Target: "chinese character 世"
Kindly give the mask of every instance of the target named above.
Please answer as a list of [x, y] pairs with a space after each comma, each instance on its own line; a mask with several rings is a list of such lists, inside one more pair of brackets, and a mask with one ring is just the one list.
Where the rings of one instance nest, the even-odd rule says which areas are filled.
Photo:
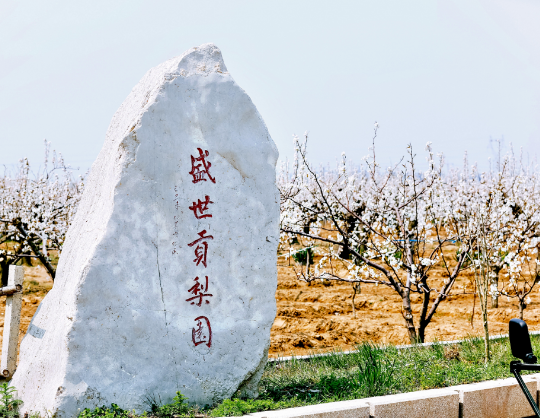
[[205, 214], [203, 213], [210, 209], [207, 208], [209, 204], [215, 202], [210, 201], [210, 199], [208, 195], [206, 195], [204, 201], [201, 201], [199, 198], [197, 203], [193, 201], [193, 205], [188, 208], [192, 210], [196, 218], [199, 219], [210, 217], [213, 215], [209, 214]]
[[[185, 300], [190, 301], [192, 306], [195, 304], [200, 307], [204, 297], [211, 297], [214, 295], [207, 293], [202, 293], [208, 291], [208, 276], [206, 276], [206, 282], [204, 285], [199, 282], [199, 277], [196, 277], [194, 280], [196, 283], [187, 291], [194, 295], [196, 295], [192, 297]], [[210, 304], [209, 300], [205, 300], [205, 304]], [[196, 299], [199, 301], [196, 303]]]
[[205, 343], [209, 347], [211, 347], [212, 337], [212, 333], [209, 319], [204, 316], [200, 316], [195, 319], [197, 323], [196, 327], [192, 328], [192, 340], [195, 346]]
[[209, 168], [211, 167], [211, 163], [205, 160], [209, 155], [208, 149], [203, 152], [201, 148], [196, 148], [199, 152], [199, 157], [195, 158], [194, 156], [191, 156], [192, 170], [188, 173], [193, 176], [192, 182], [195, 183], [202, 181], [207, 181], [206, 176], [215, 184], [215, 178], [212, 177], [209, 172]]
[[210, 235], [206, 236], [204, 234], [208, 231], [204, 230], [197, 234], [201, 237], [187, 245], [191, 247], [200, 242], [194, 250], [196, 258], [193, 260], [197, 266], [202, 262], [205, 268], [207, 267], [207, 255], [208, 243], [205, 241], [214, 237]]

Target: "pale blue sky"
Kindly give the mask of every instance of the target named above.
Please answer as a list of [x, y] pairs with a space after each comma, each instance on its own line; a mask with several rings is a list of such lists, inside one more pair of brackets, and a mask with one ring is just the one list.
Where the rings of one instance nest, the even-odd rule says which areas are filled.
[[0, 164], [12, 164], [25, 155], [38, 165], [42, 160], [42, 138], [47, 138], [69, 163], [87, 169], [100, 151], [112, 115], [147, 70], [193, 46], [212, 41], [221, 49], [228, 69], [237, 82], [247, 91], [263, 116], [283, 158], [291, 154], [293, 133], [311, 132], [311, 157], [317, 162], [334, 162], [344, 150], [350, 159], [358, 161], [369, 151], [374, 120], [380, 123], [378, 153], [385, 164], [398, 160], [410, 141], [420, 154], [427, 140], [453, 164], [460, 164], [467, 149], [471, 160], [485, 161], [491, 154], [489, 139], [503, 137], [506, 144], [512, 142], [517, 150], [523, 146], [528, 157], [540, 151], [540, 2], [536, 0], [317, 1], [311, 0], [233, 1], [181, 1], [177, 0], [127, 1], [95, 0], [90, 2], [49, 0], [15, 1], [0, 0]]

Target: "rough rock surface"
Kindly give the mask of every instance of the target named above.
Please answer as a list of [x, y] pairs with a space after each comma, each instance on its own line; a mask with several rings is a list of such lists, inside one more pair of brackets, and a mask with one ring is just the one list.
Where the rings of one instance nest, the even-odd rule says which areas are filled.
[[278, 152], [256, 107], [227, 71], [218, 47], [207, 43], [151, 69], [137, 85], [113, 117], [103, 149], [94, 164], [74, 222], [69, 231], [58, 268], [55, 285], [40, 306], [21, 345], [20, 363], [12, 382], [24, 403], [22, 411], [34, 411], [62, 417], [76, 417], [78, 408], [94, 407], [113, 402], [124, 408], [147, 409], [146, 399], [156, 398], [169, 403], [177, 390], [199, 405], [210, 404], [230, 396], [238, 390], [253, 397], [267, 357], [270, 329], [276, 313], [275, 292], [277, 283], [276, 250], [278, 241], [279, 197], [275, 182], [275, 168]]

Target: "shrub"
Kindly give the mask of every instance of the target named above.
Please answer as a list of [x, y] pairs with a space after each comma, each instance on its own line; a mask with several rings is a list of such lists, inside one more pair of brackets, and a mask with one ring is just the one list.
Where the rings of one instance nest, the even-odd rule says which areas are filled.
[[[192, 408], [185, 402], [188, 399], [179, 392], [177, 392], [171, 404], [162, 405], [153, 397], [149, 398], [147, 401], [150, 407], [149, 416], [146, 411], [141, 417], [152, 416], [150, 417], [169, 418], [189, 418], [194, 417], [197, 410]], [[110, 407], [102, 406], [92, 410], [88, 408], [85, 409], [79, 413], [78, 418], [132, 418], [140, 416], [121, 408], [113, 402]]]
[[78, 416], [78, 418], [95, 418], [99, 417], [110, 418], [129, 418], [130, 416], [128, 411], [124, 410], [117, 405], [112, 403], [110, 409], [105, 406], [96, 408], [93, 410], [88, 409], [90, 408], [85, 408]]
[[303, 250], [298, 251], [292, 255], [293, 259], [297, 262], [303, 265], [307, 265], [307, 258], [309, 253], [309, 256], [310, 264], [313, 264], [314, 254], [312, 248], [308, 248]]
[[262, 411], [272, 410], [292, 407], [299, 406], [300, 403], [292, 401], [282, 401], [278, 402], [271, 400], [261, 400], [247, 399], [245, 400], [236, 398], [234, 399], [227, 399], [212, 410], [210, 416], [214, 417], [233, 416], [242, 416], [246, 414]]
[[15, 388], [8, 386], [8, 383], [4, 382], [0, 387], [0, 418], [17, 417], [19, 416], [18, 410], [19, 406], [22, 402], [21, 400], [16, 400], [14, 394]]
[[187, 398], [179, 392], [176, 392], [176, 395], [173, 399], [172, 404], [160, 405], [156, 401], [151, 402], [151, 413], [156, 416], [161, 418], [180, 417], [194, 417], [194, 410], [185, 402]]

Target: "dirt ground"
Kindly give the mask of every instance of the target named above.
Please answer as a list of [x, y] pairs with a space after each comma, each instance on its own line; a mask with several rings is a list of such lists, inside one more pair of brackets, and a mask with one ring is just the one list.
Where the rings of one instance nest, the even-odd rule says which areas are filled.
[[[351, 301], [353, 292], [350, 284], [330, 283], [324, 284], [320, 282], [309, 285], [297, 279], [292, 267], [278, 266], [277, 316], [271, 331], [271, 341], [270, 356], [308, 354], [312, 352], [327, 351], [337, 347], [345, 350], [354, 348], [356, 342], [369, 341], [379, 343], [408, 344], [409, 342], [402, 315], [402, 301], [393, 289], [382, 285], [362, 284], [361, 291], [355, 298], [356, 319], [353, 315]], [[426, 331], [426, 341], [458, 339], [473, 335], [483, 335], [479, 303], [476, 299], [474, 320], [471, 327], [471, 318], [473, 307], [473, 278], [471, 274], [457, 280], [453, 291], [454, 295], [441, 303]], [[490, 335], [504, 334], [508, 333], [508, 321], [519, 315], [515, 298], [507, 302], [506, 297], [500, 297], [498, 308], [489, 310]], [[530, 330], [540, 329], [540, 293], [536, 288], [531, 295], [532, 302], [524, 312], [524, 318], [527, 322]], [[415, 324], [420, 312], [420, 296], [413, 295], [412, 299]]]
[[[271, 331], [270, 356], [297, 355], [333, 350], [338, 347], [345, 350], [354, 348], [356, 343], [364, 341], [399, 344], [408, 343], [401, 307], [401, 299], [389, 287], [363, 284], [355, 299], [356, 318], [353, 317], [351, 301], [352, 291], [351, 285], [347, 284], [317, 282], [310, 285], [297, 279], [292, 266], [278, 265], [277, 316]], [[473, 306], [472, 275], [459, 278], [453, 289], [454, 295], [441, 304], [426, 332], [428, 341], [457, 339], [472, 335], [482, 335], [482, 330], [478, 300], [476, 302], [474, 322], [471, 327], [471, 317]], [[31, 319], [43, 297], [52, 287], [52, 282], [43, 267], [25, 267], [25, 276], [20, 341], [26, 332]], [[507, 333], [509, 319], [519, 316], [515, 300], [507, 301], [505, 297], [500, 297], [498, 309], [489, 309], [490, 331], [492, 335]], [[540, 329], [540, 292], [536, 288], [531, 295], [532, 302], [525, 311], [524, 316], [531, 330]], [[5, 306], [5, 297], [0, 297], [0, 341], [3, 331], [3, 322]], [[418, 315], [420, 308], [420, 296], [413, 296], [414, 314]]]
[[[43, 267], [28, 267], [24, 267], [25, 274], [23, 286], [23, 299], [19, 340], [19, 344], [27, 330], [31, 320], [41, 301], [52, 287], [52, 281]], [[0, 342], [3, 341], [4, 316], [5, 310], [5, 303], [6, 295], [0, 298]]]

